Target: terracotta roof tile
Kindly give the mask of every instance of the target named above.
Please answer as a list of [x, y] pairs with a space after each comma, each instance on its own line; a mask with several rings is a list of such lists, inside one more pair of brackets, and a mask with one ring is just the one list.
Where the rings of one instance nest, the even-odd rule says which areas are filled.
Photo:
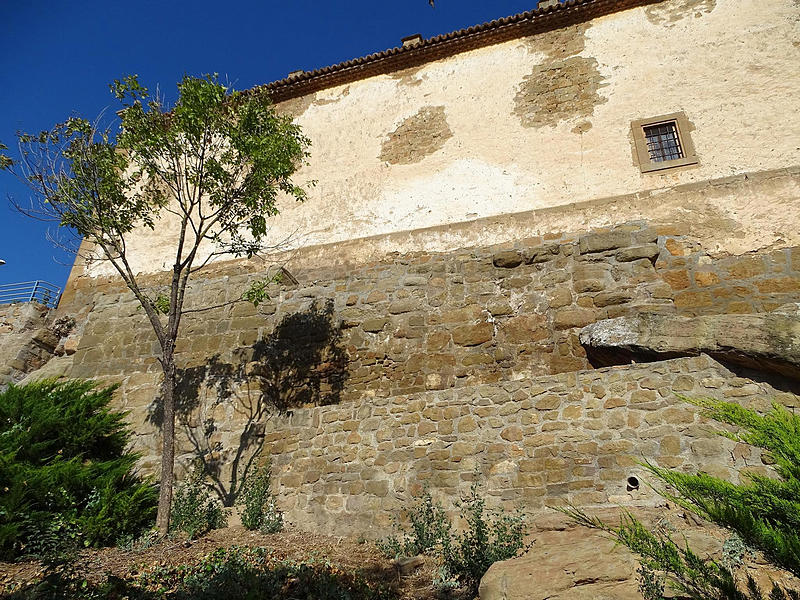
[[528, 11], [430, 38], [414, 44], [392, 48], [312, 71], [296, 73], [284, 78], [253, 89], [268, 91], [274, 102], [278, 102], [337, 85], [426, 63], [460, 53], [584, 21], [637, 6], [656, 3], [664, 0], [567, 0], [560, 5]]

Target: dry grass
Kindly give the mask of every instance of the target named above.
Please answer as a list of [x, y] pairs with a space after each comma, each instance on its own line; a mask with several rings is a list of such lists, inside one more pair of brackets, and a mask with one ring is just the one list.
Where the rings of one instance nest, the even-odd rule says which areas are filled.
[[[233, 526], [211, 532], [197, 540], [167, 538], [146, 549], [125, 550], [121, 548], [110, 548], [82, 551], [75, 562], [75, 569], [81, 577], [96, 583], [111, 575], [122, 578], [132, 577], [156, 567], [170, 567], [197, 562], [217, 549], [235, 546], [266, 547], [277, 560], [302, 561], [312, 559], [328, 561], [344, 571], [358, 572], [370, 582], [392, 585], [401, 600], [433, 600], [441, 597], [431, 588], [436, 566], [433, 558], [426, 557], [424, 565], [410, 575], [401, 577], [392, 562], [381, 555], [372, 542], [360, 542], [354, 538], [320, 535], [289, 528], [278, 534], [264, 534], [247, 530], [240, 526]], [[43, 572], [43, 566], [36, 562], [0, 563], [0, 590], [5, 591], [14, 587], [27, 584], [39, 578]]]

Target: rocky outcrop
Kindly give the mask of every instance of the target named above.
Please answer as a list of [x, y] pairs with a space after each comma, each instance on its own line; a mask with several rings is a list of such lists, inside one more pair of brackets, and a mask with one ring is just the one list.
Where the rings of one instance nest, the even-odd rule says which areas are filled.
[[[642, 596], [638, 589], [638, 560], [627, 548], [614, 542], [609, 536], [575, 524], [559, 513], [554, 512], [539, 517], [533, 525], [534, 531], [530, 550], [522, 556], [493, 564], [482, 579], [479, 590], [480, 600], [641, 600]], [[684, 543], [703, 559], [722, 560], [724, 542], [732, 536], [729, 531], [698, 518], [673, 505], [666, 505], [658, 508], [632, 509], [633, 514], [650, 529], [659, 528], [668, 532], [676, 543]], [[788, 573], [771, 566], [759, 552], [744, 555], [734, 575], [742, 582], [751, 575], [762, 589], [770, 590], [774, 581], [786, 589], [800, 590], [800, 581]], [[588, 514], [598, 517], [607, 524], [616, 526], [624, 512], [617, 508], [587, 509]]]
[[641, 600], [636, 581], [636, 561], [628, 551], [607, 537], [586, 528], [576, 528], [571, 530], [541, 532], [535, 536], [533, 548], [521, 557], [494, 564], [482, 579], [479, 594], [482, 600]]
[[[76, 324], [72, 317], [63, 317], [53, 320], [53, 311], [46, 306], [36, 303], [18, 303], [0, 306], [0, 389], [11, 383], [17, 383], [25, 379], [30, 373], [37, 373], [37, 379], [48, 375], [40, 372], [49, 362], [54, 355], [75, 354], [75, 340], [67, 339]], [[57, 369], [52, 369], [46, 373], [63, 376], [65, 372], [62, 367], [60, 374]]]
[[60, 379], [69, 377], [72, 367], [73, 357], [69, 355], [56, 356], [47, 361], [43, 366], [29, 373], [16, 383], [16, 385], [25, 385], [33, 381], [45, 379]]
[[34, 303], [20, 303], [0, 306], [0, 387], [23, 378], [26, 374], [39, 368], [50, 359], [59, 340], [47, 327], [49, 310], [46, 306]]
[[580, 341], [595, 366], [618, 364], [639, 358], [668, 358], [706, 353], [718, 360], [759, 370], [773, 372], [800, 380], [800, 304], [787, 304], [772, 312], [752, 314], [711, 315], [689, 318], [663, 314], [644, 313], [631, 317], [622, 317], [595, 322], [583, 328], [580, 334]]

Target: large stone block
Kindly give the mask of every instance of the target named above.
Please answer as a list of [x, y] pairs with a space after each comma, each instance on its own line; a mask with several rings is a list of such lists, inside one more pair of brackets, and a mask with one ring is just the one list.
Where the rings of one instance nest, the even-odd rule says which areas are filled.
[[623, 317], [601, 321], [587, 326], [581, 331], [580, 339], [590, 356], [599, 362], [613, 363], [635, 355], [654, 356], [696, 355], [704, 353], [738, 364], [762, 370], [766, 369], [795, 378], [800, 378], [800, 304], [789, 304], [779, 310], [768, 313], [745, 315], [711, 315], [691, 318], [668, 315], [642, 313], [635, 317]]
[[613, 231], [604, 233], [594, 233], [583, 236], [579, 239], [580, 254], [584, 254], [600, 252], [622, 248], [631, 244], [631, 233], [627, 231]]
[[476, 346], [482, 344], [491, 340], [494, 333], [494, 327], [492, 323], [486, 322], [482, 322], [474, 324], [464, 325], [457, 327], [452, 330], [452, 337], [455, 344], [463, 346]]

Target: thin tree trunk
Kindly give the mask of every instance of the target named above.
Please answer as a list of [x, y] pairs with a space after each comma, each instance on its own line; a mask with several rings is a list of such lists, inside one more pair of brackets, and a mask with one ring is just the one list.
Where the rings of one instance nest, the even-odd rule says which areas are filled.
[[164, 352], [162, 366], [164, 373], [164, 380], [162, 384], [163, 417], [162, 428], [162, 434], [163, 438], [162, 449], [160, 490], [156, 523], [159, 533], [163, 536], [168, 533], [172, 500], [174, 479], [175, 427], [175, 404], [174, 391], [176, 370], [171, 350]]

